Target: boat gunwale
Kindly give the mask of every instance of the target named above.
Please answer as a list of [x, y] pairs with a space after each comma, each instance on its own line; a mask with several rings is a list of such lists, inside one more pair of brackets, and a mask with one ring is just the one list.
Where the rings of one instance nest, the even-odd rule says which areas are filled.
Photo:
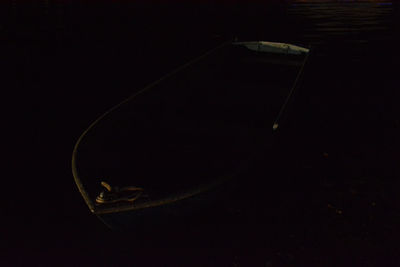
[[[173, 197], [168, 197], [155, 201], [151, 201], [135, 205], [126, 205], [123, 207], [102, 207], [96, 206], [89, 196], [89, 195], [84, 186], [77, 167], [77, 157], [80, 144], [89, 131], [93, 128], [108, 115], [133, 99], [157, 85], [163, 81], [171, 77], [195, 63], [207, 57], [218, 50], [232, 43], [232, 41], [230, 40], [223, 43], [201, 55], [193, 59], [187, 63], [179, 67], [155, 81], [146, 86], [141, 90], [135, 93], [111, 108], [104, 113], [88, 126], [88, 127], [79, 137], [75, 145], [73, 150], [71, 163], [74, 180], [80, 192], [91, 212], [95, 214], [101, 214], [132, 210], [144, 208], [154, 207], [171, 203], [196, 195], [212, 187], [213, 184], [199, 188], [182, 194], [178, 194]], [[216, 181], [220, 184], [220, 180], [226, 180], [221, 178]]]

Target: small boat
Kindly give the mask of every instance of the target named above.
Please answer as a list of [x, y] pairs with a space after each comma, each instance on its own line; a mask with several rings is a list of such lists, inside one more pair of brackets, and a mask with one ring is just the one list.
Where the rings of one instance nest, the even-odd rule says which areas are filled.
[[[220, 189], [225, 187], [233, 179], [247, 170], [258, 151], [265, 148], [279, 128], [284, 114], [302, 75], [308, 56], [308, 50], [297, 46], [267, 42], [226, 42], [182, 66], [112, 108], [91, 124], [78, 139], [72, 155], [72, 169], [75, 182], [91, 212], [97, 215], [107, 225], [114, 229], [127, 230], [142, 223], [177, 220], [211, 207], [222, 197]], [[287, 51], [278, 57], [271, 57], [270, 52], [278, 55], [280, 51]]]

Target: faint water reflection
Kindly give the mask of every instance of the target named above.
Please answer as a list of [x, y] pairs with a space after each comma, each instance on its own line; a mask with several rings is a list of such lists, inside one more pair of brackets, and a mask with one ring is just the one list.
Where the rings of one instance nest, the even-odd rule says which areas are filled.
[[302, 40], [311, 44], [323, 44], [330, 41], [339, 41], [347, 43], [365, 43], [388, 40], [392, 38], [394, 25], [393, 20], [393, 7], [392, 2], [351, 2], [303, 1], [294, 1], [288, 8], [288, 14], [296, 28], [295, 34], [297, 38]]

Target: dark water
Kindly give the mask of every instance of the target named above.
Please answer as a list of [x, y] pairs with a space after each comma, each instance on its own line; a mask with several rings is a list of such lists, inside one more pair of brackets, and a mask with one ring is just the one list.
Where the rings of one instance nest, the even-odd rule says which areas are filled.
[[[265, 266], [312, 265], [346, 264], [369, 266], [396, 266], [399, 262], [397, 241], [399, 236], [398, 162], [400, 158], [399, 79], [399, 19], [398, 4], [391, 2], [343, 2], [305, 3], [301, 2], [261, 4], [247, 3], [168, 4], [67, 2], [14, 3], [3, 3], [0, 32], [3, 75], [16, 103], [11, 105], [11, 125], [22, 129], [13, 134], [19, 141], [11, 154], [13, 171], [17, 174], [7, 195], [6, 219], [10, 230], [2, 230], [8, 241], [6, 264], [34, 262], [48, 264], [61, 261], [69, 265], [83, 258], [89, 264], [96, 254], [106, 265], [131, 259], [151, 264], [161, 260], [210, 265], [248, 266], [252, 263]], [[132, 242], [111, 233], [89, 212], [74, 184], [70, 168], [70, 157], [74, 143], [84, 128], [104, 111], [159, 76], [228, 38], [238, 35], [240, 39], [282, 41], [313, 46], [315, 51], [312, 65], [304, 85], [293, 107], [289, 123], [272, 155], [268, 153], [253, 172], [253, 179], [243, 185], [243, 190], [231, 202], [231, 208], [245, 207], [241, 221], [234, 225], [230, 236], [234, 249], [188, 249], [199, 244], [181, 244], [177, 240], [172, 247], [186, 247], [186, 250], [153, 248], [158, 243], [156, 234]], [[15, 189], [22, 186], [24, 198], [15, 198]]]
[[299, 4], [293, 3], [288, 9], [289, 16], [293, 18], [293, 21], [300, 22], [303, 27], [297, 27], [295, 37], [307, 42], [317, 45], [324, 44], [329, 44], [330, 41], [339, 41], [348, 44], [366, 43], [389, 42], [393, 40], [395, 27], [394, 21], [394, 7], [392, 2], [378, 3], [358, 3], [354, 2], [346, 3], [333, 3], [307, 3]]

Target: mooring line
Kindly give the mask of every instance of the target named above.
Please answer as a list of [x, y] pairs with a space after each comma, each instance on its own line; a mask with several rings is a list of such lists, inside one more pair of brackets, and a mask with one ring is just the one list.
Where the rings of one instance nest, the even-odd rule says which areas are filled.
[[285, 101], [281, 107], [281, 108], [273, 124], [273, 131], [275, 131], [278, 129], [280, 120], [288, 104], [290, 99], [297, 88], [301, 77], [304, 71], [306, 63], [307, 63], [311, 50], [310, 51], [306, 56], [300, 69], [293, 86], [285, 100]]

